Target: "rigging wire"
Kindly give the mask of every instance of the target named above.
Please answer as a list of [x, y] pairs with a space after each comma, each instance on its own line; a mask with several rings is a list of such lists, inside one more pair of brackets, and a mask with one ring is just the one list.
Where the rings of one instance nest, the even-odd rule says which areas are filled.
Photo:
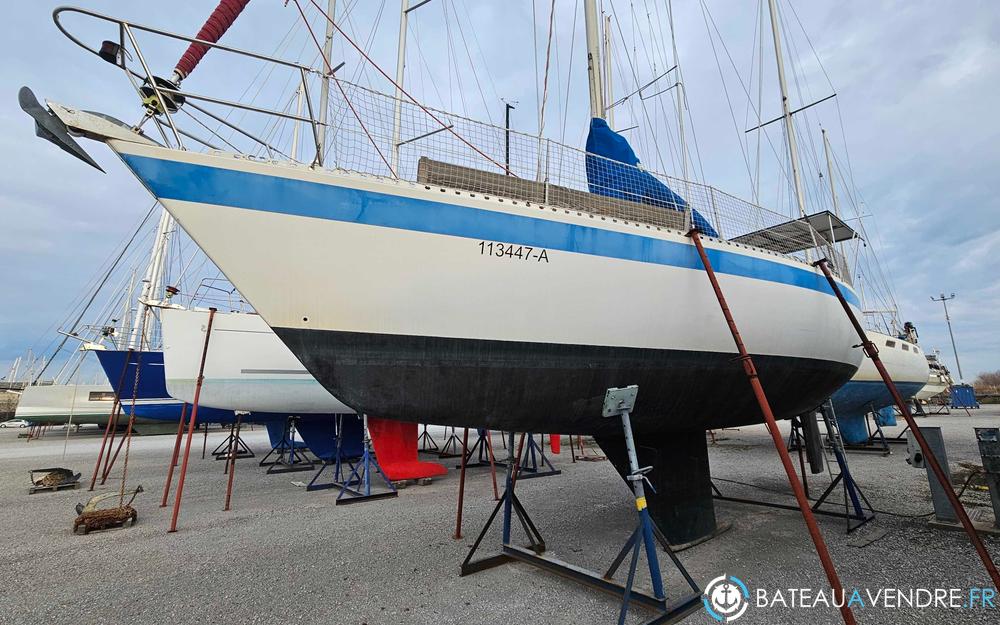
[[[112, 273], [153, 212], [159, 202], [154, 202], [143, 219], [108, 270], [97, 286], [93, 291], [91, 295], [68, 331], [70, 333], [74, 332], [86, 312], [97, 296], [101, 289], [111, 277]], [[37, 384], [55, 357], [61, 350], [70, 336], [64, 335], [49, 360], [41, 369], [36, 376], [32, 384]]]
[[568, 64], [566, 90], [566, 94], [563, 103], [563, 107], [562, 122], [560, 130], [560, 143], [565, 143], [566, 126], [568, 117], [568, 110], [570, 98], [570, 90], [572, 82], [572, 74], [575, 63], [572, 62], [575, 46], [575, 41], [577, 26], [577, 21], [582, 5], [577, 2], [577, 7], [574, 12], [573, 21], [571, 32], [569, 57], [572, 61]]
[[[430, 110], [410, 95], [408, 91], [394, 81], [369, 55], [365, 53], [317, 3], [316, 0], [308, 0], [333, 26], [356, 51], [398, 90], [423, 111], [446, 131], [454, 136], [484, 158], [512, 176], [517, 177], [507, 166], [500, 164], [453, 129], [452, 125], [446, 124]], [[294, 0], [297, 6], [300, 0]]]

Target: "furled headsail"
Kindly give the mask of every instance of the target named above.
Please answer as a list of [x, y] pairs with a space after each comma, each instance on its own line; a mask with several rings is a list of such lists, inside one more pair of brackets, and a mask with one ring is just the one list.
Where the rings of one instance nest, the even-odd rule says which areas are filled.
[[[686, 201], [653, 175], [639, 167], [639, 159], [625, 138], [610, 128], [606, 120], [596, 117], [592, 119], [586, 145], [586, 169], [589, 191], [594, 194], [685, 212], [688, 206]], [[692, 224], [708, 237], [719, 237], [718, 231], [696, 210], [692, 209]]]

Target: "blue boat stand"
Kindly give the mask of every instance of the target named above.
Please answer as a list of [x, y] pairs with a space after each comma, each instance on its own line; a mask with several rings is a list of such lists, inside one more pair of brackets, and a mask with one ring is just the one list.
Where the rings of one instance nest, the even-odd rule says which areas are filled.
[[[368, 416], [363, 414], [363, 448], [361, 457], [351, 465], [350, 473], [338, 484], [342, 491], [337, 495], [336, 505], [352, 503], [369, 500], [396, 497], [398, 492], [381, 468], [373, 451], [368, 428]], [[340, 449], [343, 436], [339, 436], [341, 430], [342, 416], [338, 416], [338, 449], [335, 461], [336, 475], [340, 477], [343, 467]], [[372, 492], [372, 484], [373, 474], [377, 475], [384, 483], [387, 490], [376, 492]]]
[[[561, 474], [561, 470], [556, 469], [548, 459], [545, 454], [543, 446], [536, 445], [533, 433], [527, 433], [527, 444], [523, 454], [518, 475], [518, 479], [525, 479], [543, 477]], [[544, 437], [544, 434], [540, 434], [539, 437]]]
[[[654, 616], [646, 625], [678, 622], [702, 607], [701, 591], [652, 522], [646, 504], [644, 490], [645, 476], [652, 468], [639, 468], [633, 440], [629, 414], [632, 404], [608, 410], [609, 399], [617, 401], [621, 395], [613, 395], [613, 391], [630, 391], [633, 403], [637, 387], [625, 389], [609, 389], [605, 404], [605, 417], [620, 417], [625, 434], [631, 472], [628, 479], [632, 486], [638, 517], [637, 526], [611, 566], [603, 575], [545, 555], [545, 541], [514, 492], [514, 432], [508, 433], [505, 491], [460, 567], [460, 576], [468, 575], [513, 561], [520, 561], [615, 595], [621, 598], [618, 624], [623, 624], [631, 604], [637, 603], [653, 611]], [[657, 542], [681, 574], [691, 590], [678, 599], [668, 603], [659, 564]], [[503, 511], [501, 553], [474, 561], [474, 556], [501, 509]], [[634, 588], [639, 554], [644, 549], [653, 589], [652, 595]], [[528, 549], [512, 544], [510, 528], [515, 514], [530, 543]], [[620, 584], [612, 578], [630, 551], [632, 555], [625, 585]]]

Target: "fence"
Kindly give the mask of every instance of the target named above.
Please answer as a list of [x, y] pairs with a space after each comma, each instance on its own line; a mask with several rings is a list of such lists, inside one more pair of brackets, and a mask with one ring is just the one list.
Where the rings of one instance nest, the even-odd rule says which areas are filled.
[[[368, 174], [394, 177], [424, 184], [452, 187], [486, 195], [494, 195], [614, 217], [626, 221], [684, 230], [695, 224], [705, 232], [728, 240], [787, 222], [790, 218], [701, 183], [679, 179], [629, 165], [546, 139], [480, 122], [443, 111], [428, 108], [341, 80], [331, 100], [327, 166]], [[844, 261], [821, 231], [805, 225], [794, 239], [811, 238], [810, 246], [829, 259], [841, 275]], [[786, 254], [806, 261], [805, 250]], [[771, 239], [788, 235], [768, 234]]]

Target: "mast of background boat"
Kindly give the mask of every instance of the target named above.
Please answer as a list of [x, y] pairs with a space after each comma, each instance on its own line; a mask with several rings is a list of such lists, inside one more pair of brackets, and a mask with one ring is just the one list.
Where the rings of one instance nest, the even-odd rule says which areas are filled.
[[159, 296], [161, 291], [166, 257], [170, 234], [174, 227], [174, 220], [165, 208], [161, 208], [161, 214], [153, 244], [149, 262], [138, 301], [139, 306], [132, 320], [132, 326], [129, 333], [128, 347], [139, 350], [145, 337], [139, 337], [142, 325], [141, 321], [143, 316], [140, 312], [142, 303]]
[[[319, 104], [319, 114], [317, 134], [320, 152], [317, 156], [319, 166], [325, 163], [326, 142], [326, 125], [328, 116], [329, 100], [329, 83], [332, 77], [333, 68], [327, 64], [321, 86]], [[327, 14], [330, 19], [326, 20], [326, 28], [323, 49], [324, 58], [323, 63], [330, 63], [332, 58], [332, 40], [333, 42], [336, 0], [329, 0]], [[300, 111], [296, 114], [301, 118], [301, 92], [302, 88], [300, 85], [299, 103]], [[296, 144], [297, 140], [297, 122], [296, 124]], [[293, 150], [293, 159], [295, 154]]]
[[[768, 0], [774, 45], [783, 114], [795, 193], [800, 216], [806, 218], [804, 191], [801, 179], [799, 160], [792, 116], [789, 106], [781, 43], [776, 0]], [[814, 248], [818, 246], [813, 228], [807, 224], [814, 243]], [[805, 249], [807, 263], [811, 260], [811, 250]]]
[[685, 97], [684, 92], [683, 75], [679, 64], [673, 17], [672, 4], [672, 0], [669, 0], [667, 4], [668, 19], [671, 36], [672, 50], [674, 63], [677, 68], [677, 72], [678, 80], [676, 81], [677, 91], [677, 107], [679, 138], [681, 154], [682, 174], [682, 178], [686, 183], [688, 179], [688, 163], [685, 131], [684, 108]]
[[587, 46], [588, 73], [591, 117], [606, 119], [606, 112], [602, 78], [599, 25], [595, 0], [584, 0], [584, 6]]
[[[829, 140], [825, 128], [821, 128], [823, 142], [827, 168], [827, 174], [832, 200], [834, 214], [839, 220], [841, 217], [838, 198], [835, 187], [835, 181], [833, 171]], [[843, 247], [843, 242], [838, 242], [838, 250], [845, 263], [847, 262]], [[831, 231], [831, 241], [834, 240]]]
[[407, 38], [408, 18], [409, 13], [432, 1], [430, 0], [420, 0], [410, 7], [409, 0], [401, 0], [401, 14], [397, 54], [397, 63], [395, 81], [396, 87], [395, 96], [394, 117], [392, 145], [391, 166], [393, 173], [397, 173], [398, 169], [401, 123], [401, 111], [403, 94], [402, 89], [405, 70], [405, 51]]

